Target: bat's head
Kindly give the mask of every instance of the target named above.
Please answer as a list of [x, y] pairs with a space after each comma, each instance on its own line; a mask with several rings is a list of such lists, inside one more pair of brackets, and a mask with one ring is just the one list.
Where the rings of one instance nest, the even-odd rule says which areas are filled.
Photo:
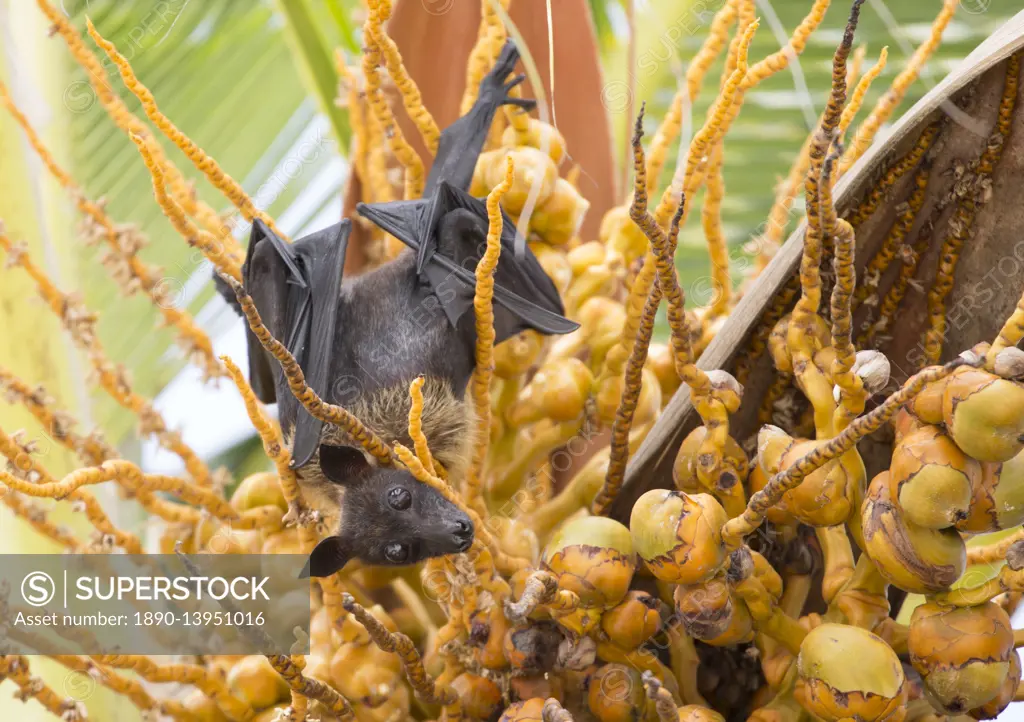
[[328, 479], [343, 486], [342, 510], [339, 528], [334, 535], [324, 540], [313, 550], [302, 576], [323, 577], [338, 571], [352, 558], [370, 565], [405, 566], [428, 558], [468, 551], [474, 537], [474, 526], [470, 518], [435, 489], [419, 481], [406, 470], [371, 466], [361, 451], [351, 447], [322, 445], [319, 453], [321, 470]]

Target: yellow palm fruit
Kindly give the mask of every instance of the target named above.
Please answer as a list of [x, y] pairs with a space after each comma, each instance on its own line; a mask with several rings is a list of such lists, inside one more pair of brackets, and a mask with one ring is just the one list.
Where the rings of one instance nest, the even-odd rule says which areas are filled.
[[452, 682], [452, 686], [462, 701], [464, 713], [472, 719], [481, 720], [491, 720], [500, 709], [502, 704], [502, 692], [494, 682], [482, 676], [466, 672], [455, 678]]
[[244, 511], [262, 506], [277, 505], [284, 513], [289, 509], [281, 487], [279, 479], [275, 472], [260, 472], [247, 477], [240, 483], [231, 496], [230, 503], [237, 511]]
[[542, 555], [542, 566], [558, 577], [558, 587], [577, 593], [582, 607], [608, 608], [617, 604], [625, 597], [634, 573], [636, 559], [630, 530], [617, 521], [604, 517], [586, 516], [568, 521], [557, 530], [548, 543]]
[[624, 600], [603, 614], [600, 622], [602, 630], [613, 644], [627, 651], [635, 649], [652, 637], [658, 630], [661, 620], [658, 610], [658, 600], [643, 591], [635, 590], [629, 592]]
[[[525, 139], [526, 145], [544, 151], [549, 155], [556, 165], [559, 165], [565, 156], [566, 148], [566, 141], [560, 132], [553, 126], [538, 119], [530, 118], [528, 122], [527, 134]], [[504, 129], [502, 136], [502, 145], [507, 148], [520, 147], [520, 139], [517, 135], [514, 126], [510, 125]]]
[[546, 274], [552, 281], [560, 295], [565, 294], [573, 278], [572, 268], [565, 252], [555, 248], [547, 242], [529, 242], [529, 247], [534, 254]]
[[623, 664], [613, 663], [602, 666], [591, 679], [587, 699], [589, 709], [600, 722], [636, 722], [644, 716], [648, 702], [641, 677], [641, 672], [633, 667]]
[[517, 217], [521, 214], [531, 193], [534, 183], [538, 185], [534, 208], [545, 201], [553, 192], [558, 174], [556, 166], [549, 156], [539, 150], [526, 146], [511, 149], [503, 148], [485, 152], [481, 154], [477, 163], [471, 185], [470, 194], [479, 197], [486, 195], [494, 188], [504, 181], [507, 167], [505, 158], [511, 155], [514, 165], [514, 178], [511, 186], [501, 199], [501, 206], [511, 215]]
[[557, 178], [552, 192], [542, 203], [538, 204], [531, 215], [529, 225], [530, 229], [542, 237], [547, 243], [557, 246], [565, 245], [577, 234], [589, 208], [590, 204], [568, 180]]
[[507, 669], [510, 665], [504, 653], [504, 638], [510, 625], [500, 605], [493, 605], [490, 609], [479, 613], [485, 620], [482, 626], [487, 635], [486, 640], [476, 651], [476, 661], [484, 668], [496, 671]]
[[962, 574], [966, 565], [966, 547], [959, 533], [954, 529], [931, 529], [911, 523], [904, 516], [900, 508], [892, 500], [889, 472], [885, 471], [876, 476], [869, 487], [861, 511], [861, 523], [865, 550], [880, 572], [889, 582], [910, 593], [924, 594], [947, 590]]
[[536, 559], [539, 552], [539, 543], [536, 533], [526, 524], [521, 519], [504, 519], [497, 528], [500, 529], [500, 547], [506, 554], [530, 560]]
[[510, 695], [512, 699], [529, 700], [537, 698], [545, 700], [551, 697], [558, 699], [564, 695], [564, 683], [562, 678], [547, 673], [545, 674], [527, 674], [512, 677], [509, 682]]
[[230, 718], [223, 713], [216, 702], [199, 689], [195, 689], [184, 698], [183, 702], [183, 706], [187, 712], [194, 716], [192, 718], [197, 722], [229, 722]]
[[599, 231], [599, 239], [608, 249], [616, 251], [622, 255], [627, 265], [631, 264], [647, 252], [649, 241], [640, 229], [629, 216], [629, 206], [618, 206], [609, 210], [603, 218]]
[[909, 522], [935, 529], [947, 528], [967, 518], [974, 487], [981, 479], [981, 464], [966, 456], [938, 426], [926, 425], [902, 437], [894, 448], [890, 468], [891, 490], [893, 494], [893, 501], [897, 502]]
[[1015, 652], [1010, 657], [1009, 670], [999, 690], [993, 699], [983, 705], [968, 711], [968, 715], [978, 720], [996, 719], [1001, 712], [1007, 708], [1014, 699], [1020, 684], [1022, 667], [1019, 654]]
[[958, 446], [968, 455], [983, 462], [1006, 462], [1024, 450], [1024, 386], [981, 370], [963, 366], [947, 379], [943, 391], [943, 419], [950, 434]]
[[264, 655], [252, 655], [244, 658], [233, 666], [226, 681], [233, 694], [258, 710], [289, 698], [289, 686], [276, 671]]
[[641, 391], [634, 411], [633, 424], [634, 428], [647, 423], [654, 421], [660, 413], [663, 398], [661, 388], [653, 372], [644, 367], [641, 375], [642, 381]]
[[[944, 424], [943, 409], [943, 398], [946, 385], [950, 378], [958, 373], [960, 368], [948, 376], [940, 380], [926, 385], [904, 408], [916, 417], [919, 423], [934, 424]], [[923, 368], [922, 371], [934, 370], [941, 367], [933, 365]]]
[[397, 719], [408, 719], [410, 700], [409, 688], [404, 684], [398, 684], [383, 702], [373, 707], [358, 703], [353, 704], [357, 722], [392, 722]]
[[[788, 340], [789, 328], [792, 314], [787, 314], [776, 323], [769, 337], [768, 345], [776, 370], [787, 373], [792, 373], [793, 369], [791, 351]], [[829, 345], [831, 337], [831, 332], [827, 323], [819, 316], [815, 315], [813, 319], [811, 341], [813, 348], [819, 349]]]
[[263, 542], [261, 550], [261, 554], [276, 554], [299, 555], [303, 555], [303, 547], [296, 528], [279, 530], [266, 537]]
[[732, 625], [734, 611], [740, 604], [734, 603], [725, 572], [721, 571], [715, 576], [700, 583], [676, 586], [673, 596], [675, 606], [681, 622], [689, 635], [696, 639], [704, 641], [721, 637]]
[[691, 495], [675, 490], [654, 489], [645, 493], [637, 500], [631, 512], [630, 529], [635, 549], [653, 575], [664, 581], [677, 584], [693, 584], [704, 580], [715, 574], [725, 561], [725, 551], [720, 530], [729, 518], [717, 500], [709, 494], [700, 493]]
[[541, 722], [543, 707], [546, 699], [542, 697], [535, 697], [522, 701], [513, 703], [506, 708], [499, 719], [499, 722]]
[[674, 355], [667, 343], [651, 343], [645, 366], [653, 371], [656, 376], [661, 387], [663, 404], [667, 402], [675, 393], [681, 385], [682, 381], [675, 369]]
[[380, 700], [392, 692], [399, 684], [400, 672], [395, 670], [393, 665], [385, 659], [388, 655], [374, 645], [359, 647], [351, 645], [341, 645], [329, 662], [331, 679], [335, 687], [350, 700]]
[[[801, 522], [814, 526], [834, 526], [843, 523], [850, 517], [857, 494], [857, 489], [863, 485], [866, 474], [863, 463], [856, 449], [852, 449], [838, 459], [829, 462], [806, 477], [799, 486], [785, 493], [782, 498], [786, 511]], [[769, 478], [789, 467], [822, 443], [818, 441], [794, 439], [777, 426], [765, 425], [758, 434], [758, 463]]]
[[911, 663], [921, 676], [929, 699], [949, 714], [964, 714], [969, 710], [987, 703], [997, 695], [1009, 671], [1010, 657], [1015, 655], [1013, 633], [1009, 616], [999, 605], [992, 602], [970, 607], [945, 607], [929, 602], [915, 608], [909, 625], [908, 646]]
[[916, 431], [929, 425], [920, 419], [905, 405], [895, 414], [890, 422], [894, 431], [894, 439], [895, 443], [899, 443], [902, 438]]
[[626, 319], [626, 312], [622, 304], [609, 298], [600, 296], [589, 299], [579, 307], [575, 320], [581, 324], [582, 335], [589, 352], [588, 364], [591, 369], [599, 369], [603, 363], [607, 353], [621, 338]]
[[597, 297], [611, 297], [615, 296], [625, 280], [627, 267], [621, 254], [613, 250], [607, 250], [601, 263], [589, 266], [580, 274], [575, 276], [564, 296], [564, 300], [567, 309], [577, 309], [588, 300]]
[[[755, 463], [751, 467], [747, 478], [750, 496], [763, 489], [770, 482], [771, 477], [759, 464]], [[784, 498], [779, 503], [769, 508], [766, 513], [766, 519], [776, 525], [792, 525], [796, 523], [792, 515], [787, 511]]]
[[535, 330], [529, 329], [507, 339], [494, 347], [494, 374], [502, 379], [514, 379], [520, 376], [535, 364], [540, 356], [545, 340]]
[[554, 358], [542, 365], [521, 392], [507, 415], [508, 422], [515, 426], [523, 426], [545, 418], [555, 422], [570, 421], [582, 416], [593, 382], [593, 376], [586, 364], [576, 358]]
[[989, 462], [981, 464], [980, 480], [974, 487], [968, 517], [956, 525], [961, 531], [974, 534], [1005, 530], [1024, 524], [1024, 451], [1010, 460], [1002, 463]]
[[279, 713], [279, 707], [275, 706], [257, 713], [254, 717], [251, 718], [250, 722], [274, 722], [280, 718]]
[[725, 722], [725, 718], [716, 711], [700, 705], [686, 705], [678, 707], [678, 718], [679, 722]]
[[797, 669], [803, 688], [800, 701], [808, 712], [828, 722], [853, 719], [859, 722], [900, 722], [905, 716], [908, 691], [902, 666], [895, 652], [879, 637], [866, 630], [853, 626], [828, 623], [812, 629], [803, 640], [797, 660]]
[[[673, 468], [673, 479], [677, 488], [688, 492], [702, 490], [697, 475], [698, 459], [701, 447], [707, 436], [707, 427], [701, 424], [688, 434], [680, 446]], [[725, 469], [718, 482], [720, 488], [727, 489], [746, 480], [749, 469], [749, 463], [743, 449], [730, 435], [726, 442], [723, 456], [726, 463], [722, 465]]]
[[604, 263], [607, 255], [607, 250], [604, 244], [598, 241], [592, 241], [580, 244], [566, 253], [566, 259], [569, 263], [574, 278], [581, 276], [587, 269]]

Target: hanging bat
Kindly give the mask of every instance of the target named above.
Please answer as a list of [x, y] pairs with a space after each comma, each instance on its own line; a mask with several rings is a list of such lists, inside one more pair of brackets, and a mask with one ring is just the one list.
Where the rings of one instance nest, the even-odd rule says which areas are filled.
[[[429, 198], [358, 206], [360, 213], [400, 239], [409, 249], [381, 267], [353, 278], [342, 278], [351, 222], [347, 219], [288, 245], [258, 219], [253, 223], [242, 280], [270, 332], [296, 357], [310, 387], [326, 400], [344, 406], [385, 442], [413, 446], [407, 430], [410, 382], [424, 376], [423, 430], [433, 454], [457, 485], [469, 466], [475, 424], [466, 389], [475, 367], [475, 268], [486, 247], [488, 225], [485, 202], [466, 192], [493, 117], [503, 103], [529, 108], [532, 101], [510, 98], [507, 93], [521, 78], [503, 83], [519, 56], [509, 42], [492, 72], [483, 81], [474, 108], [444, 131], [428, 183]], [[320, 577], [334, 573], [354, 557], [372, 565], [403, 565], [470, 548], [475, 530], [470, 519], [434, 489], [416, 480], [408, 471], [380, 466], [343, 430], [313, 418], [292, 394], [279, 366], [248, 329], [249, 378], [255, 392], [263, 403], [277, 403], [280, 421], [306, 501], [336, 524], [336, 532], [316, 546], [302, 575]], [[493, 295], [495, 344], [529, 328], [547, 335], [571, 333], [579, 326], [566, 318], [558, 292], [531, 251], [516, 258], [514, 223], [505, 215]]]

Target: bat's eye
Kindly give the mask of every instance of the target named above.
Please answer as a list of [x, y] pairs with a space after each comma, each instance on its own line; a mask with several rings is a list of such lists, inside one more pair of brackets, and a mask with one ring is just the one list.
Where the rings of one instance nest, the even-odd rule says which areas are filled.
[[394, 509], [399, 511], [408, 509], [412, 501], [410, 492], [403, 488], [398, 487], [388, 490], [388, 504]]
[[401, 563], [406, 561], [409, 555], [409, 549], [407, 545], [398, 543], [387, 544], [384, 550], [385, 556], [387, 560], [393, 563]]

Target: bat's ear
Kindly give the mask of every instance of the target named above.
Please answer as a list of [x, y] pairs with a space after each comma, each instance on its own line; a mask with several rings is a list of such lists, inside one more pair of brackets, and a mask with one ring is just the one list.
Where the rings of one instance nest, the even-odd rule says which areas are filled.
[[348, 446], [335, 446], [323, 444], [319, 448], [319, 458], [321, 471], [327, 479], [335, 483], [344, 485], [352, 483], [361, 477], [363, 473], [369, 469], [370, 465], [363, 453], [358, 449]]
[[301, 579], [312, 577], [321, 578], [329, 576], [342, 569], [351, 558], [346, 544], [340, 537], [332, 536], [321, 541], [312, 551], [306, 564], [299, 577]]

